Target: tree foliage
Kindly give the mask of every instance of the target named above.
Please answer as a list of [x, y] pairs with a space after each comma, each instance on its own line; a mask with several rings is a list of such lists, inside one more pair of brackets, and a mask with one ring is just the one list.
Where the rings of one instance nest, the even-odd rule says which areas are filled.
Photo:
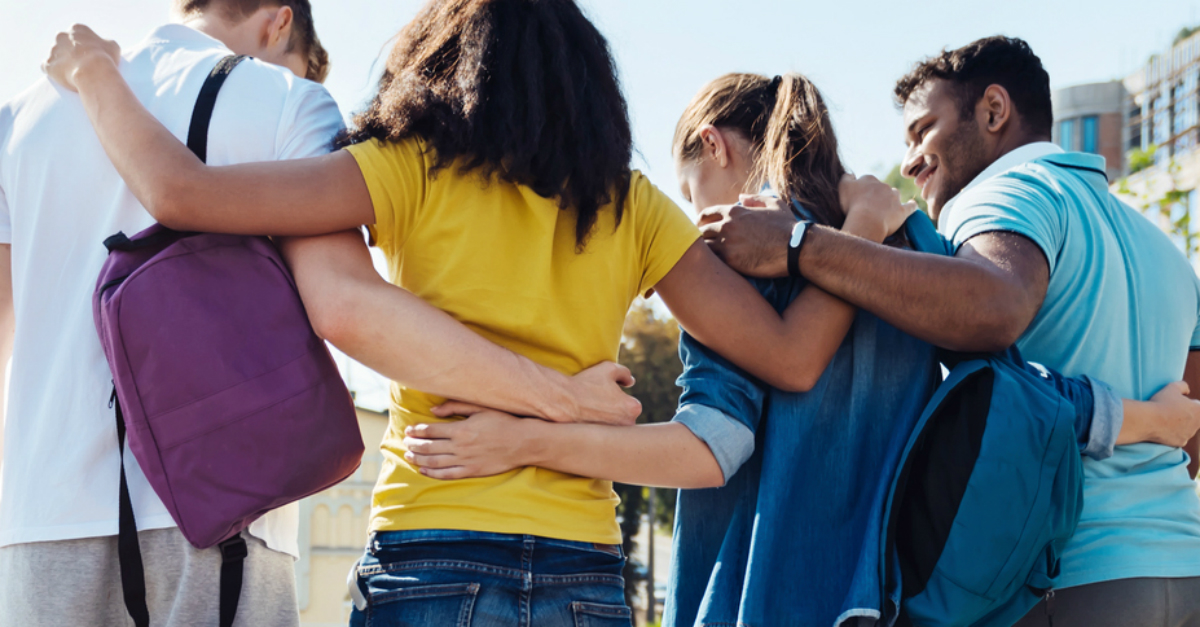
[[902, 202], [907, 202], [911, 200], [915, 200], [922, 211], [928, 212], [928, 207], [926, 201], [920, 197], [920, 191], [917, 187], [913, 179], [904, 177], [901, 172], [901, 164], [897, 164], [885, 178], [883, 182], [900, 191], [901, 198]]
[[1177, 34], [1172, 42], [1172, 46], [1178, 45], [1196, 33], [1200, 31], [1200, 25], [1192, 27], [1183, 27]]
[[1200, 256], [1200, 232], [1192, 228], [1191, 221], [1192, 213], [1188, 203], [1193, 190], [1181, 188], [1180, 177], [1181, 167], [1172, 158], [1157, 176], [1165, 177], [1169, 185], [1164, 189], [1147, 184], [1146, 189], [1151, 191], [1137, 193], [1130, 188], [1128, 179], [1123, 179], [1118, 183], [1117, 193], [1132, 201], [1133, 205], [1147, 216], [1160, 225], [1165, 232], [1173, 238], [1190, 260]]
[[[638, 423], [669, 422], [674, 416], [680, 394], [675, 382], [682, 372], [682, 365], [678, 356], [680, 330], [674, 319], [660, 313], [647, 301], [639, 300], [630, 311], [625, 325], [620, 362], [631, 370], [637, 382], [629, 392], [642, 403], [643, 411]], [[648, 501], [646, 488], [614, 483], [614, 489], [622, 500], [617, 511], [623, 538], [625, 553], [631, 555], [635, 546], [634, 539], [640, 531], [641, 518], [646, 512]], [[656, 491], [657, 510], [654, 517], [659, 524], [671, 526], [673, 522], [676, 491], [661, 489]], [[625, 575], [627, 601], [631, 602], [635, 586], [639, 584], [631, 571], [633, 564], [627, 563]]]
[[1129, 152], [1128, 161], [1130, 175], [1154, 166], [1156, 163], [1155, 158], [1157, 151], [1157, 145], [1151, 145], [1148, 149], [1144, 150], [1137, 148]]

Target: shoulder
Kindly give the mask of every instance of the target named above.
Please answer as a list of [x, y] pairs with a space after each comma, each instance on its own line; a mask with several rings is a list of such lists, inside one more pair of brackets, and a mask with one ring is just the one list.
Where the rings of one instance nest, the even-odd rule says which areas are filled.
[[424, 165], [426, 161], [432, 159], [431, 149], [418, 137], [414, 136], [397, 141], [390, 141], [378, 138], [372, 138], [345, 146], [344, 149], [354, 157], [364, 171], [369, 170], [376, 170], [399, 165]]

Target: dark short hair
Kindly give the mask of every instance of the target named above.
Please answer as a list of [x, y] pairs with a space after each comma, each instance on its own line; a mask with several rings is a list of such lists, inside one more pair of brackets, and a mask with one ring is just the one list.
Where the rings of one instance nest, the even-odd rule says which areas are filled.
[[1000, 85], [1008, 92], [1021, 119], [1029, 131], [1049, 136], [1053, 125], [1053, 118], [1049, 77], [1040, 60], [1025, 40], [1001, 36], [994, 36], [978, 40], [956, 50], [943, 50], [941, 54], [921, 61], [895, 85], [895, 97], [902, 108], [915, 91], [933, 79], [941, 79], [952, 82], [963, 117], [974, 116], [974, 108], [990, 85]]
[[389, 56], [377, 93], [366, 110], [354, 117], [354, 129], [339, 139], [340, 146], [374, 139], [396, 143], [415, 136], [425, 140], [435, 159], [434, 171], [456, 165], [459, 171], [477, 171], [529, 188], [542, 197], [556, 199], [561, 209], [575, 213], [576, 246], [583, 248], [602, 210], [612, 204], [619, 225], [631, 180], [632, 135], [627, 108], [608, 43], [573, 0], [431, 0], [401, 32]]
[[321, 43], [316, 33], [310, 0], [177, 0], [179, 11], [186, 16], [201, 13], [211, 9], [220, 10], [225, 18], [235, 21], [245, 19], [264, 6], [275, 7], [290, 7], [293, 13], [293, 36], [289, 43], [288, 53], [298, 49], [308, 58], [308, 66], [305, 78], [322, 83], [329, 73], [328, 53]]

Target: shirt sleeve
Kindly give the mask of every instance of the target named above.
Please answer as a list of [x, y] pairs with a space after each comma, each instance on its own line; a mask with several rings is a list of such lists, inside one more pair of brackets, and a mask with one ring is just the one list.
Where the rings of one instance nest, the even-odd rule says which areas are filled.
[[1193, 282], [1197, 296], [1198, 308], [1197, 326], [1194, 330], [1190, 343], [1189, 348], [1190, 351], [1200, 351], [1200, 275], [1193, 275]]
[[308, 158], [327, 154], [333, 150], [335, 137], [344, 129], [344, 122], [336, 102], [324, 88], [308, 81], [297, 81], [286, 102], [277, 139], [277, 159], [282, 160]]
[[10, 213], [5, 192], [0, 186], [0, 244], [12, 244], [12, 233]]
[[670, 271], [683, 255], [699, 238], [699, 229], [686, 213], [642, 174], [636, 171], [632, 173], [628, 204], [629, 210], [624, 219], [634, 219], [641, 259], [642, 277], [639, 286], [639, 293], [646, 294]]
[[678, 382], [683, 391], [674, 421], [682, 423], [709, 447], [720, 467], [727, 482], [754, 452], [756, 431], [763, 412], [767, 389], [763, 384], [683, 332], [680, 341], [680, 354], [684, 368]]
[[949, 216], [949, 227], [946, 233], [951, 237], [955, 255], [967, 241], [979, 235], [991, 232], [1009, 232], [1019, 234], [1033, 241], [1045, 255], [1052, 276], [1065, 238], [1065, 213], [1061, 198], [1045, 182], [1025, 168], [1018, 168], [995, 177], [966, 192], [954, 205]]
[[1022, 362], [1028, 372], [1046, 381], [1075, 407], [1075, 429], [1080, 451], [1083, 455], [1099, 460], [1111, 457], [1123, 424], [1123, 401], [1111, 387], [1103, 382], [1087, 376], [1079, 377], [1067, 377], [1058, 372], [1032, 362]]
[[411, 138], [398, 142], [386, 142], [376, 139], [350, 146], [346, 150], [356, 159], [368, 188], [374, 208], [375, 224], [368, 227], [374, 244], [389, 254], [402, 248], [415, 222], [417, 213], [424, 202], [427, 190], [427, 162], [419, 140]]

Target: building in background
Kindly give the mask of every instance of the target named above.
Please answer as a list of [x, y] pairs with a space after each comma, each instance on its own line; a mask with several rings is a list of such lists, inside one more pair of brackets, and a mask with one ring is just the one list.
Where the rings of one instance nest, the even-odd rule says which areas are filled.
[[1125, 143], [1123, 134], [1126, 127], [1126, 88], [1119, 80], [1110, 82], [1079, 85], [1057, 90], [1051, 95], [1054, 116], [1053, 141], [1068, 151], [1086, 152], [1100, 155], [1106, 158], [1109, 178], [1114, 181], [1125, 173]]
[[1184, 29], [1167, 52], [1151, 57], [1145, 66], [1123, 81], [1127, 92], [1125, 161], [1127, 178], [1120, 180], [1113, 179], [1113, 190], [1160, 225], [1194, 262], [1200, 261], [1200, 222], [1191, 219], [1200, 208], [1197, 191], [1200, 187], [1200, 30]]
[[335, 486], [301, 501], [299, 544], [301, 556], [296, 565], [297, 589], [301, 627], [343, 627], [347, 625], [352, 607], [347, 585], [348, 573], [362, 554], [366, 545], [372, 492], [383, 460], [379, 445], [388, 427], [388, 414], [361, 408], [356, 409], [366, 451], [361, 466], [350, 478]]

